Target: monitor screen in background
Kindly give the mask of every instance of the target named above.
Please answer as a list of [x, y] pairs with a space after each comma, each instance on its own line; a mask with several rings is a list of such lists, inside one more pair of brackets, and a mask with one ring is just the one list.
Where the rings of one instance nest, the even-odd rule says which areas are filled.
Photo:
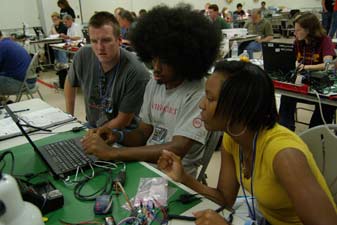
[[287, 43], [279, 43], [267, 42], [263, 42], [262, 45], [262, 49], [264, 66], [264, 70], [269, 73], [282, 73], [287, 74], [295, 69], [296, 59], [293, 44]]

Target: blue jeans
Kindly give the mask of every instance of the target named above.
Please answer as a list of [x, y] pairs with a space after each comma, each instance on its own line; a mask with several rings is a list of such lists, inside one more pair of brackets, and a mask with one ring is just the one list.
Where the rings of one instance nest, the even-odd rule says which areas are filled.
[[10, 95], [17, 94], [19, 91], [23, 83], [22, 81], [19, 81], [15, 79], [9, 77], [1, 76], [0, 77], [0, 95]]
[[332, 15], [333, 13], [328, 11], [326, 12], [322, 12], [322, 25], [323, 27], [326, 31], [328, 33], [330, 29], [330, 27], [332, 20]]
[[[312, 102], [308, 102], [304, 100], [299, 100], [295, 98], [286, 96], [281, 96], [281, 99], [279, 113], [279, 123], [284, 126], [293, 131], [295, 131], [295, 120], [294, 116], [296, 109], [297, 102], [302, 102], [308, 104], [313, 104]], [[328, 105], [322, 104], [322, 110], [324, 118], [327, 124], [328, 124], [332, 123], [336, 108], [336, 107]], [[320, 125], [324, 124], [320, 114], [320, 111], [318, 103], [315, 103], [315, 109], [312, 116], [309, 124], [309, 128]]]
[[253, 54], [254, 52], [258, 52], [262, 50], [262, 44], [255, 41], [251, 41], [245, 48], [246, 51], [247, 49], [248, 54], [250, 59], [253, 59]]
[[60, 63], [63, 63], [64, 64], [68, 62], [68, 60], [67, 53], [63, 51], [54, 50], [55, 60]]
[[337, 28], [337, 12], [333, 12], [332, 14], [332, 18], [331, 25], [329, 30], [329, 34], [327, 34], [331, 37], [329, 38], [333, 38], [335, 35]]

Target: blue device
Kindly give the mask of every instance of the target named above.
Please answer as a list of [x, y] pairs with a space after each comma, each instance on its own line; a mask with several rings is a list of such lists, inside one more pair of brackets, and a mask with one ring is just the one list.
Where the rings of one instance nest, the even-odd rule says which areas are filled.
[[94, 209], [94, 213], [97, 215], [104, 215], [108, 214], [112, 212], [112, 196], [110, 195], [105, 194], [97, 197], [95, 202]]

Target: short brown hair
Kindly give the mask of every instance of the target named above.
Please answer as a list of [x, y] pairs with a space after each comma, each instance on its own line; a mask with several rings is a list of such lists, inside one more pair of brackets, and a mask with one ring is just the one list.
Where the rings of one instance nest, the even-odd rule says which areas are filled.
[[120, 28], [119, 24], [114, 15], [109, 12], [105, 11], [101, 11], [96, 13], [90, 18], [88, 26], [90, 27], [99, 28], [103, 26], [104, 25], [108, 24], [112, 26], [115, 37], [119, 37], [120, 35]]
[[211, 9], [217, 12], [219, 11], [219, 9], [218, 5], [214, 4], [212, 4], [207, 8], [210, 9]]

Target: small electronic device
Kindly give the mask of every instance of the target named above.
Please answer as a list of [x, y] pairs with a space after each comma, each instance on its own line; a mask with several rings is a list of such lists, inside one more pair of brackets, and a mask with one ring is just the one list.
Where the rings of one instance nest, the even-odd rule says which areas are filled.
[[112, 196], [107, 194], [105, 194], [98, 196], [96, 199], [94, 207], [94, 213], [97, 215], [105, 215], [111, 213], [112, 209]]
[[17, 178], [18, 185], [19, 185], [23, 200], [30, 202], [39, 208], [43, 214], [53, 211], [62, 207], [64, 203], [64, 198], [62, 193], [51, 184], [53, 183], [47, 182], [43, 182], [35, 184], [30, 184], [25, 181], [18, 179]]

